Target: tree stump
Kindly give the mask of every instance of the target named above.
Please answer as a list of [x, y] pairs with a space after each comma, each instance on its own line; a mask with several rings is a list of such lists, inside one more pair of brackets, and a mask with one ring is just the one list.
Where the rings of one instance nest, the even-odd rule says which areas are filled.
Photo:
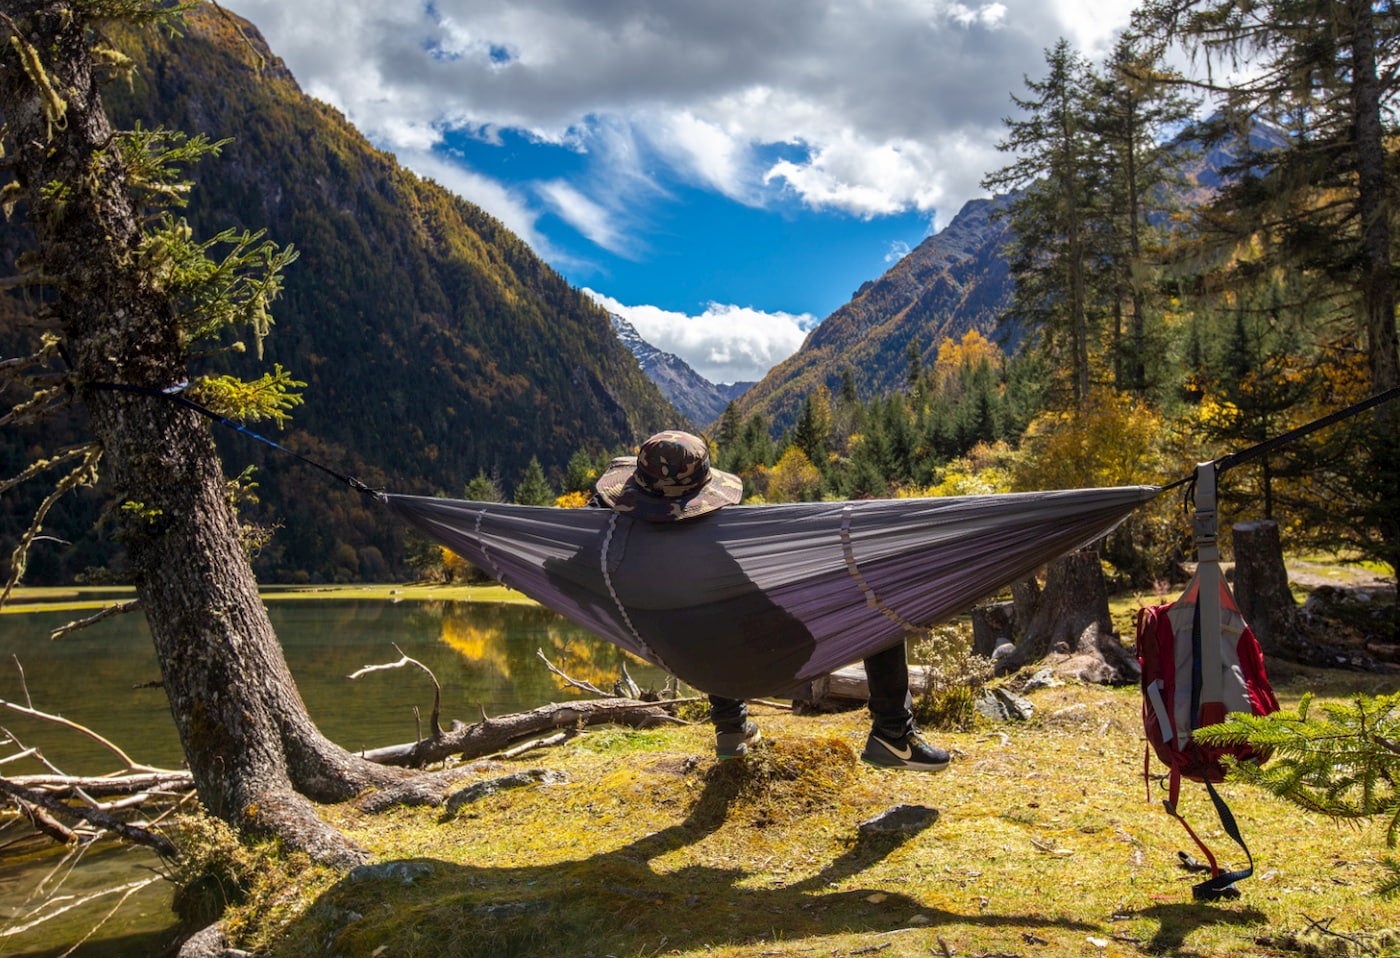
[[971, 652], [985, 658], [991, 658], [997, 647], [1006, 642], [1015, 642], [1015, 607], [1013, 602], [1002, 602], [976, 607], [971, 611], [973, 636]]
[[1277, 654], [1296, 644], [1293, 637], [1296, 615], [1296, 604], [1289, 587], [1277, 524], [1272, 520], [1235, 523], [1232, 528], [1235, 561], [1233, 582], [1236, 601], [1246, 621], [1251, 627], [1265, 654]]
[[1107, 586], [1097, 552], [1091, 549], [1073, 553], [1049, 564], [1043, 590], [1024, 584], [1012, 590], [1017, 600], [1016, 617], [1024, 626], [1015, 650], [996, 664], [998, 674], [1007, 674], [1054, 654], [1064, 656], [1053, 666], [1056, 674], [1085, 681], [1112, 684], [1136, 681], [1140, 671], [1135, 657], [1123, 645], [1112, 625], [1108, 607]]

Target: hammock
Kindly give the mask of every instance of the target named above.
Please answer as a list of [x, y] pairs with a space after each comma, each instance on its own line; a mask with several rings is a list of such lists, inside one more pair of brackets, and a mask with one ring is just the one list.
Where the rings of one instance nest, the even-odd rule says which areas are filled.
[[1158, 487], [1133, 486], [980, 496], [728, 507], [702, 519], [672, 524], [637, 521], [608, 509], [567, 509], [378, 494], [395, 514], [513, 589], [705, 692], [737, 698], [777, 695], [899, 643], [910, 634], [937, 624], [1052, 560], [1107, 534], [1133, 510], [1162, 491]]

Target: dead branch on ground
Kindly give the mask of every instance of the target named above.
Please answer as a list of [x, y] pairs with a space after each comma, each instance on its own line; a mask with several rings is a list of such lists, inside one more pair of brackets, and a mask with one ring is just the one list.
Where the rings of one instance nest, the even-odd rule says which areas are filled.
[[663, 724], [688, 724], [667, 712], [677, 702], [651, 703], [630, 699], [607, 699], [567, 703], [552, 703], [529, 711], [496, 718], [486, 718], [471, 725], [456, 724], [439, 738], [369, 750], [359, 753], [365, 758], [382, 764], [418, 768], [456, 756], [469, 760], [499, 753], [523, 739], [546, 731], [597, 724], [619, 724], [642, 728]]
[[365, 666], [348, 676], [349, 679], [354, 680], [370, 672], [401, 668], [408, 665], [415, 665], [427, 674], [432, 683], [434, 691], [433, 707], [430, 716], [430, 739], [436, 740], [444, 734], [440, 721], [441, 687], [433, 672], [424, 664], [408, 656], [395, 644], [394, 649], [402, 656], [397, 662]]

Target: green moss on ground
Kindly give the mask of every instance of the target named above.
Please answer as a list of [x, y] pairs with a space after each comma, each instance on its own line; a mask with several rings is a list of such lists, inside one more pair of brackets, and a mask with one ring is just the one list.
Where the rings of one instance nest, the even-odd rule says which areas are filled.
[[[1189, 890], [1198, 877], [1177, 867], [1177, 850], [1195, 850], [1177, 824], [1146, 797], [1137, 691], [1072, 685], [1033, 693], [1037, 711], [1031, 722], [933, 736], [956, 753], [952, 769], [936, 776], [875, 770], [857, 761], [866, 728], [863, 713], [805, 718], [759, 707], [765, 739], [746, 761], [714, 762], [711, 731], [703, 725], [634, 732], [614, 729], [587, 732], [563, 747], [523, 756], [464, 774], [463, 784], [530, 768], [561, 770], [568, 782], [499, 792], [445, 819], [437, 809], [402, 809], [371, 816], [342, 805], [326, 813], [382, 861], [423, 865], [413, 879], [303, 876], [296, 908], [281, 902], [278, 919], [262, 923], [246, 910], [234, 913], [245, 944], [274, 956], [638, 956], [1033, 955], [1037, 957], [1318, 954], [1318, 921], [1333, 933], [1355, 936], [1400, 926], [1400, 904], [1372, 894], [1385, 841], [1380, 823], [1344, 827], [1235, 784], [1224, 787], [1256, 858], [1257, 870], [1239, 900], [1196, 904]], [[1378, 677], [1298, 671], [1280, 691], [1290, 703], [1309, 688], [1338, 696], [1374, 689]], [[930, 825], [911, 835], [865, 835], [859, 824], [900, 803], [937, 810]], [[1231, 868], [1240, 854], [1215, 823], [1203, 790], [1188, 788], [1181, 809]], [[1380, 936], [1373, 950], [1346, 954], [1395, 954]]]

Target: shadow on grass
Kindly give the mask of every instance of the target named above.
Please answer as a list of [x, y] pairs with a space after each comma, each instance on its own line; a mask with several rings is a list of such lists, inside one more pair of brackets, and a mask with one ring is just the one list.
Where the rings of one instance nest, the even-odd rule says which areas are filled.
[[872, 933], [952, 923], [1007, 928], [1093, 930], [1093, 925], [1021, 914], [957, 913], [927, 906], [907, 895], [874, 887], [840, 891], [827, 890], [876, 864], [917, 834], [865, 835], [815, 875], [793, 884], [754, 888], [745, 869], [704, 864], [657, 872], [652, 860], [701, 841], [729, 821], [731, 806], [747, 786], [739, 763], [725, 763], [708, 770], [705, 786], [683, 821], [612, 851], [543, 867], [478, 868], [426, 858], [385, 864], [378, 877], [366, 879], [352, 873], [329, 890], [281, 935], [276, 955], [331, 954], [350, 956], [393, 955], [511, 958], [566, 954], [650, 954], [680, 948], [755, 946], [842, 933]]
[[1158, 932], [1140, 950], [1153, 954], [1182, 954], [1186, 937], [1201, 927], [1226, 924], [1236, 926], [1264, 925], [1269, 918], [1255, 907], [1221, 906], [1195, 902], [1162, 904], [1127, 913], [1133, 916], [1150, 919], [1158, 924]]

